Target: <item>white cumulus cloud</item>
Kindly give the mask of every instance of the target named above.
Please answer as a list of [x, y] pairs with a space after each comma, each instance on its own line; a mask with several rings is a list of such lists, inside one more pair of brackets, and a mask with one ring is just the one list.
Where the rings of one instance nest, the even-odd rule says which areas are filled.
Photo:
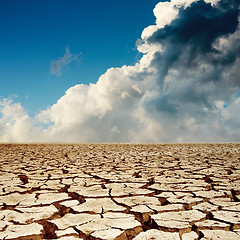
[[40, 141], [44, 139], [41, 139], [42, 135], [40, 129], [38, 129], [35, 125], [34, 127], [34, 122], [26, 113], [22, 107], [20, 103], [14, 103], [12, 99], [2, 99], [0, 102], [0, 142], [27, 142]]

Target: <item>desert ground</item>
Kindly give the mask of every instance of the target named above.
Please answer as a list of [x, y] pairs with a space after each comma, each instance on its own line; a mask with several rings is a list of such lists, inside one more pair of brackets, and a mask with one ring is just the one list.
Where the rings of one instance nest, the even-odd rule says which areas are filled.
[[56, 239], [127, 240], [131, 239], [138, 240], [158, 239], [162, 240], [225, 239], [240, 239], [240, 144], [67, 144], [0, 144], [0, 239], [18, 239], [22, 240], [49, 239]]

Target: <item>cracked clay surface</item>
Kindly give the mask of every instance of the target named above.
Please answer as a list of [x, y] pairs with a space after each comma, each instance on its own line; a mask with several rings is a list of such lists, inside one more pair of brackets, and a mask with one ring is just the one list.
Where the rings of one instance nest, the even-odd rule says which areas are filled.
[[44, 239], [123, 240], [142, 240], [159, 239], [164, 240], [223, 239], [240, 240], [240, 144], [74, 144], [70, 145], [58, 144], [0, 144], [0, 239], [9, 239], [32, 240]]

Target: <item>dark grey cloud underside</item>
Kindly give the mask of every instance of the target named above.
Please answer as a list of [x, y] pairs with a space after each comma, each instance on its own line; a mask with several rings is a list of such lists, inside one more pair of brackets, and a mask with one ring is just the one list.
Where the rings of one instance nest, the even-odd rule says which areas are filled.
[[[239, 72], [235, 72], [230, 79], [225, 79], [224, 73], [230, 70], [240, 56], [240, 44], [238, 40], [232, 42], [232, 46], [221, 51], [213, 46], [220, 37], [226, 37], [235, 33], [238, 27], [239, 7], [239, 1], [235, 0], [227, 1], [221, 1], [215, 6], [201, 0], [193, 3], [188, 7], [180, 9], [177, 18], [163, 28], [156, 31], [152, 36], [146, 40], [150, 43], [160, 43], [163, 47], [163, 52], [156, 52], [152, 65], [158, 68], [159, 95], [146, 104], [150, 112], [155, 111], [163, 114], [169, 114], [176, 118], [179, 111], [184, 111], [180, 105], [184, 104], [198, 104], [203, 107], [212, 108], [214, 103], [210, 95], [215, 94], [215, 100], [222, 100], [226, 99], [228, 90], [225, 88], [239, 87], [240, 83]], [[180, 78], [176, 88], [167, 89], [166, 78], [171, 70], [175, 70], [179, 73], [176, 78]], [[216, 93], [211, 93], [203, 86], [211, 83], [215, 84]], [[186, 86], [181, 87], [182, 79], [186, 80], [191, 79]], [[208, 66], [205, 71], [200, 71], [200, 67], [204, 64]], [[205, 113], [198, 111], [200, 116]]]

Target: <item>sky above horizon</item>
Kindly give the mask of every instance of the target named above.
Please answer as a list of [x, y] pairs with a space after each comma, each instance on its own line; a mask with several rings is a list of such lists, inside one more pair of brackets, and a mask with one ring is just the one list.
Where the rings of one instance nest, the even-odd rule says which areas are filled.
[[0, 0], [0, 84], [0, 142], [211, 142], [240, 141], [240, 55], [239, 4], [238, 0], [182, 0], [162, 1], [124, 0], [120, 1], [34, 0]]
[[[135, 43], [137, 39], [141, 37], [141, 33], [143, 29], [154, 22], [155, 18], [152, 12], [153, 8], [160, 1], [154, 0], [149, 1], [139, 0], [126, 1], [128, 0], [116, 1], [104, 0], [104, 2], [96, 0], [88, 1], [68, 0], [33, 0], [0, 0], [0, 29], [1, 33], [0, 44], [0, 64], [1, 68], [0, 73], [1, 84], [0, 95], [2, 97], [17, 96], [17, 100], [33, 115], [51, 105], [55, 103], [64, 93], [67, 89], [76, 84], [82, 83], [87, 84], [92, 83], [96, 83], [100, 75], [104, 73], [109, 67], [120, 67], [125, 64], [132, 65], [137, 61], [138, 55]], [[69, 59], [69, 63], [61, 66], [61, 71], [51, 71], [53, 61], [57, 61], [64, 56], [66, 50], [78, 58]]]

